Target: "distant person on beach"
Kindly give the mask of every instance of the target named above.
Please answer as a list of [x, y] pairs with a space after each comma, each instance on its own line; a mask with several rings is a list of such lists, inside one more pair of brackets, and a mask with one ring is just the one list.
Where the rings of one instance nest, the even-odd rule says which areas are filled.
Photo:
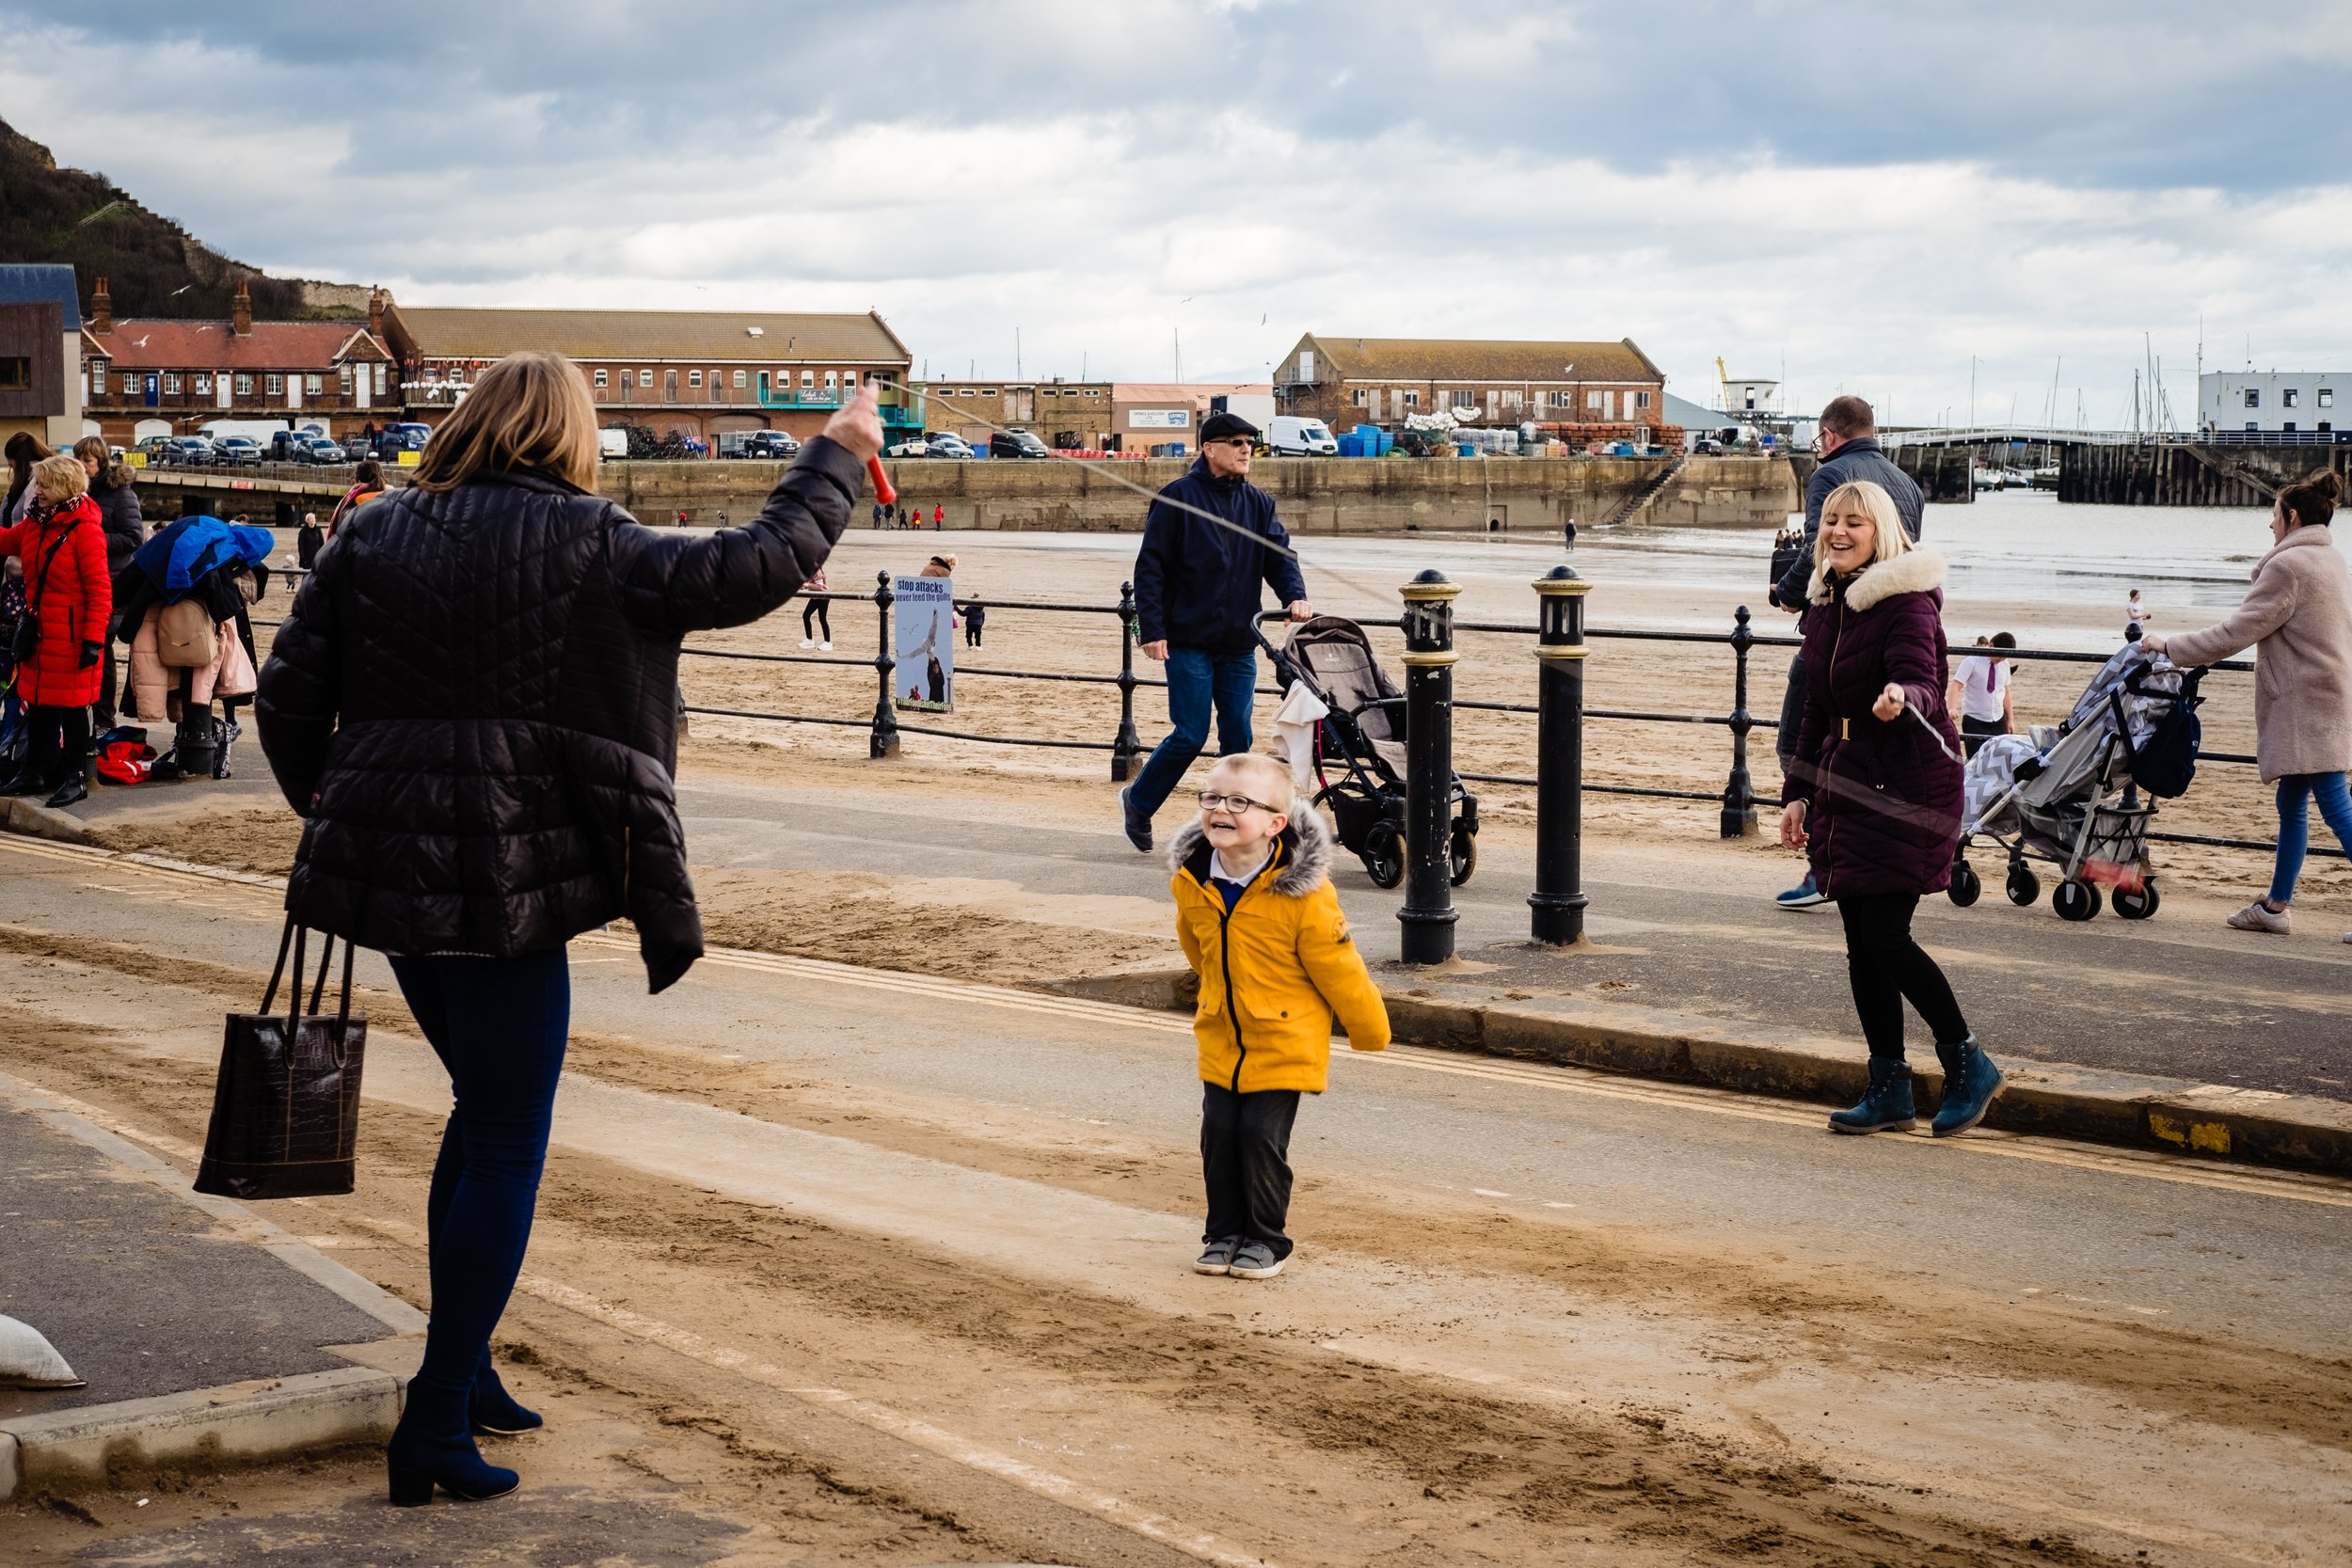
[[803, 636], [798, 645], [803, 649], [816, 648], [828, 652], [833, 648], [829, 618], [829, 600], [823, 596], [829, 591], [825, 570], [820, 566], [803, 585], [807, 599], [803, 610]]
[[1294, 1177], [1286, 1156], [1301, 1094], [1321, 1094], [1327, 1086], [1330, 1040], [1335, 1024], [1344, 1027], [1353, 1051], [1382, 1052], [1391, 1037], [1385, 1005], [1351, 936], [1328, 874], [1329, 834], [1312, 805], [1297, 810], [1290, 768], [1270, 756], [1236, 752], [1218, 761], [1202, 783], [1198, 818], [1182, 830], [1169, 848], [1179, 942], [1200, 982], [1194, 1026], [1203, 1097], [1200, 1145], [1207, 1200], [1199, 1274], [1264, 1280], [1281, 1273], [1295, 1247], [1285, 1229]]
[[2129, 591], [2126, 609], [2127, 623], [2123, 633], [2127, 641], [2142, 641], [2147, 624], [2153, 621], [2153, 612], [2142, 603], [2140, 592], [2137, 587]]
[[[1826, 404], [1818, 421], [1816, 451], [1821, 460], [1805, 487], [1805, 524], [1790, 566], [1768, 594], [1768, 600], [1792, 615], [1804, 612], [1815, 563], [1822, 504], [1827, 496], [1844, 484], [1862, 481], [1878, 484], [1893, 499], [1907, 535], [1915, 544], [1921, 535], [1924, 501], [1917, 484], [1883, 453], [1875, 436], [1875, 416], [1870, 404], [1857, 396], [1838, 396]], [[1797, 742], [1805, 691], [1804, 652], [1802, 646], [1791, 661], [1775, 742], [1784, 775], [1788, 771]], [[1809, 875], [1796, 886], [1777, 895], [1776, 902], [1788, 909], [1810, 908], [1826, 900]]]
[[2008, 670], [2004, 652], [2017, 646], [2014, 635], [2005, 631], [1977, 640], [1978, 652], [1963, 661], [1955, 672], [1947, 695], [1947, 708], [1958, 714], [1964, 754], [1972, 759], [1989, 736], [2015, 733], [2012, 672]]
[[1911, 936], [1919, 898], [1948, 888], [1963, 807], [1963, 770], [1957, 736], [1946, 708], [1942, 556], [1912, 545], [1892, 498], [1875, 483], [1840, 484], [1823, 499], [1803, 633], [1806, 685], [1797, 751], [1784, 778], [1781, 844], [1808, 853], [1812, 884], [1838, 906], [1854, 1008], [1869, 1052], [1867, 1089], [1858, 1103], [1829, 1117], [1834, 1132], [1865, 1133], [1915, 1126], [1913, 1085], [1903, 1045], [1906, 1000], [1931, 1028], [1946, 1086], [1931, 1130], [1940, 1137], [1976, 1127], [2003, 1082], [2001, 1073], [1979, 1047], [1943, 971]]
[[944, 504], [938, 504], [934, 506], [932, 519], [934, 531], [944, 531], [945, 514]]
[[1200, 454], [1183, 476], [1164, 488], [1150, 509], [1134, 577], [1140, 648], [1148, 658], [1165, 663], [1171, 729], [1120, 796], [1125, 837], [1141, 853], [1152, 848], [1152, 820], [1206, 744], [1213, 708], [1221, 755], [1249, 751], [1257, 673], [1257, 622], [1263, 586], [1271, 586], [1295, 622], [1312, 618], [1302, 575], [1271, 495], [1247, 482], [1258, 428], [1231, 413], [1214, 413], [1201, 422]]
[[987, 611], [984, 603], [976, 600], [966, 603], [963, 610], [967, 647], [977, 649], [982, 646], [983, 630]]
[[2309, 806], [2313, 800], [2343, 847], [2352, 852], [2352, 798], [2347, 797], [2346, 770], [2352, 769], [2352, 575], [2328, 526], [2343, 492], [2339, 477], [2324, 468], [2279, 492], [2270, 524], [2275, 546], [2255, 567], [2250, 590], [2237, 610], [2218, 625], [2167, 639], [2151, 634], [2140, 639], [2142, 646], [2184, 668], [2210, 664], [2258, 644], [2255, 710], [2258, 768], [2264, 783], [2275, 783], [2280, 824], [2274, 875], [2267, 894], [2227, 919], [2236, 929], [2284, 935], [2291, 930], [2290, 906], [2309, 843]]

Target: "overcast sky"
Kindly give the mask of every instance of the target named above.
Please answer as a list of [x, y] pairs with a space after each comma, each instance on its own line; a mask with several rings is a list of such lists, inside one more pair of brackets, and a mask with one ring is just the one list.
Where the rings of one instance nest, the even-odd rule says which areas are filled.
[[209, 5], [174, 17], [149, 4], [0, 2], [0, 114], [70, 165], [98, 169], [226, 253], [275, 273], [385, 284], [408, 303], [880, 309], [932, 374], [998, 376], [1028, 374], [1168, 379], [1179, 333], [1188, 379], [1260, 379], [1300, 334], [1635, 339], [1686, 397], [1712, 399], [1719, 355], [1736, 374], [1785, 375], [1802, 403], [1859, 390], [1897, 423], [1967, 418], [1973, 354], [1979, 417], [2041, 420], [2056, 377], [2059, 422], [2125, 423], [2145, 332], [2188, 420], [2201, 320], [2208, 366], [2352, 367], [2351, 6], [2273, 0], [2239, 12], [2203, 3], [1932, 6], [1177, 3], [553, 4]]

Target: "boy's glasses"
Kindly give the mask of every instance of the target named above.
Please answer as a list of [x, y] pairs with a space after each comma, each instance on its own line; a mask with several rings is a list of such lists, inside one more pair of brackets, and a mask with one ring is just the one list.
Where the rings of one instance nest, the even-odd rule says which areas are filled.
[[1205, 811], [1227, 810], [1241, 814], [1254, 808], [1275, 814], [1276, 808], [1243, 796], [1203, 791], [1198, 797], [1200, 808]]

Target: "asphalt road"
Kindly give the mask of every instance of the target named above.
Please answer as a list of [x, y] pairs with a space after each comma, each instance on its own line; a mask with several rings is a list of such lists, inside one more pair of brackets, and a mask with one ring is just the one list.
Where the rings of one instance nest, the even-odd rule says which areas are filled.
[[[2060, 922], [2047, 905], [2014, 909], [1995, 887], [1967, 911], [1939, 896], [1923, 901], [1914, 930], [1946, 967], [1979, 1037], [1993, 1053], [2334, 1099], [2352, 1099], [2352, 948], [2310, 916], [2290, 940], [2227, 930], [2220, 918], [2236, 905], [2173, 891], [2152, 921]], [[1793, 858], [1707, 844], [1630, 848], [1616, 841], [1587, 847], [1588, 947], [1566, 952], [1532, 947], [1526, 938], [1534, 855], [1527, 829], [1497, 822], [1483, 833], [1479, 871], [1455, 895], [1459, 956], [1495, 969], [1476, 976], [1498, 996], [1512, 989], [1597, 990], [1614, 1000], [1788, 1030], [1854, 1037], [1836, 909], [1783, 911], [1770, 898], [1795, 877]], [[1120, 838], [1107, 788], [1101, 820], [1041, 824], [1037, 807], [964, 793], [880, 793], [814, 786], [713, 784], [688, 778], [679, 798], [697, 863], [994, 880], [1041, 895], [1166, 896], [1165, 870]], [[1402, 893], [1376, 890], [1353, 860], [1339, 861], [1334, 880], [1368, 957], [1394, 960]], [[1913, 1020], [1915, 1048], [1927, 1049], [1925, 1031]]]

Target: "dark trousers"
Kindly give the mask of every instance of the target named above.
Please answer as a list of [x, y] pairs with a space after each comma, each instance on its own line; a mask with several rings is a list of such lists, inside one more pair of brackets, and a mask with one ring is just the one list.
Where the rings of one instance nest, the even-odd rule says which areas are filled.
[[983, 624], [979, 621], [966, 619], [966, 645], [973, 648], [982, 647]]
[[1791, 659], [1775, 737], [1775, 747], [1784, 775], [1788, 773], [1796, 754], [1805, 699], [1804, 657], [1801, 649]]
[[101, 689], [95, 710], [94, 722], [97, 730], [112, 728], [118, 721], [118, 702], [119, 684], [119, 665], [117, 641], [109, 634], [104, 643]]
[[[811, 599], [803, 607], [803, 637], [825, 641], [832, 641], [829, 617], [830, 600]], [[822, 627], [821, 636], [811, 630], [812, 624]]]
[[1287, 1148], [1300, 1099], [1299, 1090], [1271, 1090], [1239, 1093], [1218, 1085], [1203, 1083], [1201, 1149], [1208, 1201], [1203, 1242], [1237, 1238], [1265, 1243], [1279, 1259], [1287, 1257], [1294, 1247], [1284, 1229], [1294, 1177], [1287, 1162]]
[[61, 784], [70, 776], [81, 770], [89, 752], [91, 739], [90, 712], [87, 706], [71, 707], [34, 705], [27, 712], [26, 770], [49, 787]]
[[1257, 667], [1255, 652], [1223, 654], [1172, 646], [1164, 665], [1172, 731], [1157, 745], [1128, 791], [1129, 800], [1148, 816], [1168, 800], [1206, 744], [1214, 710], [1221, 755], [1249, 751], [1252, 741], [1252, 711]]
[[1965, 755], [1972, 759], [1989, 737], [2010, 733], [2006, 719], [1981, 720], [1963, 715], [1959, 723]]
[[503, 958], [447, 956], [391, 958], [390, 962], [411, 1013], [451, 1076], [454, 1102], [432, 1177], [427, 1208], [431, 1311], [422, 1362], [410, 1391], [410, 1407], [429, 1431], [451, 1436], [463, 1432], [468, 1401], [520, 1269], [530, 1234], [567, 1036], [570, 996], [566, 953], [560, 949]]
[[1846, 935], [1849, 974], [1856, 1011], [1872, 1057], [1904, 1059], [1903, 1003], [1907, 998], [1941, 1044], [1954, 1044], [1967, 1037], [1969, 1031], [1953, 992], [1939, 967], [1912, 939], [1910, 926], [1920, 897], [1911, 893], [1840, 896], [1836, 901]]

